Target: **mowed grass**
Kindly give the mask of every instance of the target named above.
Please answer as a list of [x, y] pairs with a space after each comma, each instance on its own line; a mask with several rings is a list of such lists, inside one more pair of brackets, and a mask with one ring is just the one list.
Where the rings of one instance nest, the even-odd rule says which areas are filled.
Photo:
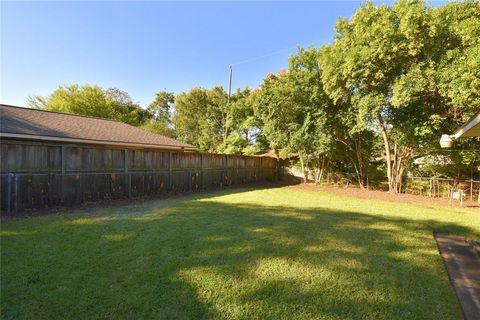
[[151, 202], [123, 207], [96, 209], [88, 212], [1, 221], [1, 316], [5, 319], [115, 319], [119, 318], [142, 319], [404, 319], [461, 319], [461, 312], [433, 238], [433, 232], [450, 232], [480, 239], [480, 209], [415, 206], [349, 198], [318, 192], [287, 188], [272, 188], [259, 190], [233, 190], [201, 196]]

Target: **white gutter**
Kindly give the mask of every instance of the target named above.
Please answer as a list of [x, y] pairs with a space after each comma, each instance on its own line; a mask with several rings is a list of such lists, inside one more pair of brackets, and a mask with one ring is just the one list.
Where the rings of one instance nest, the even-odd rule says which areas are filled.
[[103, 145], [107, 145], [121, 147], [147, 148], [152, 149], [174, 150], [189, 151], [198, 151], [198, 149], [194, 147], [185, 147], [165, 145], [144, 144], [140, 143], [131, 143], [117, 142], [98, 140], [79, 139], [71, 138], [66, 138], [47, 136], [43, 136], [24, 134], [4, 133], [0, 133], [0, 138], [28, 139], [32, 140], [49, 141], [60, 142], [73, 143], [88, 144]]
[[478, 114], [468, 121], [465, 125], [461, 127], [452, 135], [453, 137], [451, 138], [457, 139], [461, 137], [471, 129], [476, 126], [480, 124], [480, 113], [478, 113]]
[[458, 129], [451, 135], [445, 134], [441, 135], [440, 144], [441, 148], [451, 148], [453, 145], [453, 141], [462, 138], [475, 137], [480, 135], [470, 134], [468, 132], [473, 129], [478, 130], [474, 127], [480, 126], [480, 112], [474, 116], [465, 124]]

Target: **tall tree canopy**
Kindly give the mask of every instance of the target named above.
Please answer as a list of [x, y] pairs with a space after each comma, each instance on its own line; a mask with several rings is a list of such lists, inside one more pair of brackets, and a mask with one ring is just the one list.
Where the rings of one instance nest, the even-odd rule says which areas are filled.
[[48, 97], [35, 96], [28, 99], [27, 103], [30, 107], [54, 111], [111, 119], [127, 123], [138, 126], [146, 121], [151, 115], [137, 104], [133, 102], [128, 94], [116, 88], [107, 89], [105, 90], [98, 86], [84, 85], [82, 86], [76, 84], [72, 85], [59, 87]]
[[478, 89], [479, 69], [466, 71], [467, 67], [461, 68], [465, 63], [478, 67], [478, 50], [480, 14], [479, 2], [466, 2], [449, 4], [437, 9], [426, 7], [423, 1], [401, 0], [390, 7], [383, 5], [376, 7], [371, 3], [363, 4], [350, 20], [341, 19], [337, 22], [335, 39], [332, 45], [323, 47], [320, 61], [323, 71], [323, 82], [326, 90], [336, 104], [346, 104], [355, 110], [356, 118], [353, 129], [376, 128], [381, 134], [384, 146], [384, 153], [389, 189], [393, 191], [400, 191], [403, 173], [413, 156], [437, 145], [438, 137], [443, 130], [455, 127], [459, 118], [466, 118], [479, 103]]
[[210, 89], [196, 87], [187, 92], [180, 93], [176, 98], [174, 115], [172, 121], [178, 138], [195, 145], [204, 151], [240, 154], [251, 154], [264, 148], [265, 143], [260, 131], [261, 123], [254, 113], [250, 89], [238, 90], [232, 96], [229, 103], [227, 94], [221, 86]]
[[233, 94], [227, 107], [226, 130], [224, 142], [219, 146], [218, 151], [229, 154], [244, 154], [251, 155], [268, 149], [268, 145], [262, 131], [262, 121], [255, 113], [255, 95], [249, 87], [243, 90], [239, 89]]
[[204, 151], [215, 151], [216, 147], [222, 142], [223, 126], [225, 116], [220, 105], [225, 104], [227, 99], [226, 93], [222, 88], [218, 87], [212, 89], [213, 92], [203, 88], [198, 87], [192, 89], [188, 92], [183, 92], [176, 96], [175, 111], [173, 122], [176, 132], [178, 138], [188, 143], [194, 144]]
[[143, 125], [142, 124], [142, 128], [151, 131], [167, 136], [171, 137], [175, 137], [175, 131], [173, 127], [172, 121], [172, 117], [175, 100], [175, 95], [171, 92], [161, 91], [155, 94], [155, 100], [148, 106], [147, 110], [150, 115], [150, 120]]
[[331, 156], [334, 140], [332, 135], [333, 131], [331, 118], [333, 113], [332, 105], [328, 96], [324, 93], [321, 81], [321, 70], [318, 63], [318, 52], [313, 48], [299, 49], [298, 54], [290, 57], [288, 70], [279, 73], [275, 75], [269, 74], [258, 91], [256, 102], [256, 111], [264, 123], [263, 127], [264, 133], [273, 149], [279, 152], [298, 155], [306, 178], [306, 168], [313, 166], [318, 172], [322, 172], [326, 163]]

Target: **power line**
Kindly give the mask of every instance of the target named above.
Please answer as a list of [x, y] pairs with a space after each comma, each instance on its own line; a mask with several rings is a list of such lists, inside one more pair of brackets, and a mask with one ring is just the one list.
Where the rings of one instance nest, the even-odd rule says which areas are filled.
[[[295, 49], [301, 46], [299, 45], [295, 45], [297, 46], [292, 46], [285, 48], [277, 50], [255, 57], [243, 60], [241, 60], [231, 64], [231, 66], [235, 66], [255, 61], [269, 57], [283, 52], [289, 50]], [[308, 46], [314, 45], [320, 42], [320, 40], [318, 40], [313, 42]]]
[[292, 47], [290, 47], [282, 49], [266, 54], [252, 58], [247, 59], [239, 61], [230, 65], [235, 66], [251, 62], [265, 58], [281, 53], [285, 51], [290, 50], [296, 48], [296, 46]]
[[[231, 89], [232, 77], [232, 67], [248, 63], [259, 60], [285, 52], [285, 51], [295, 49], [300, 47], [300, 45], [295, 45], [297, 46], [292, 46], [274, 51], [266, 54], [251, 58], [243, 60], [238, 61], [229, 65], [229, 84], [228, 88], [229, 88], [228, 100], [230, 100]], [[310, 46], [312, 46], [321, 41], [319, 39], [318, 41], [314, 41]]]

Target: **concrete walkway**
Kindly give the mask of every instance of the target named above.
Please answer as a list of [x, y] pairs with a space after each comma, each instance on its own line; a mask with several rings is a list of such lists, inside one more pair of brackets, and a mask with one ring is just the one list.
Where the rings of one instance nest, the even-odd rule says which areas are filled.
[[458, 236], [441, 234], [436, 234], [435, 237], [440, 253], [443, 259], [451, 281], [454, 287], [462, 308], [464, 319], [469, 320], [476, 320], [480, 319], [480, 258], [477, 251], [476, 243], [466, 240], [462, 237]]

